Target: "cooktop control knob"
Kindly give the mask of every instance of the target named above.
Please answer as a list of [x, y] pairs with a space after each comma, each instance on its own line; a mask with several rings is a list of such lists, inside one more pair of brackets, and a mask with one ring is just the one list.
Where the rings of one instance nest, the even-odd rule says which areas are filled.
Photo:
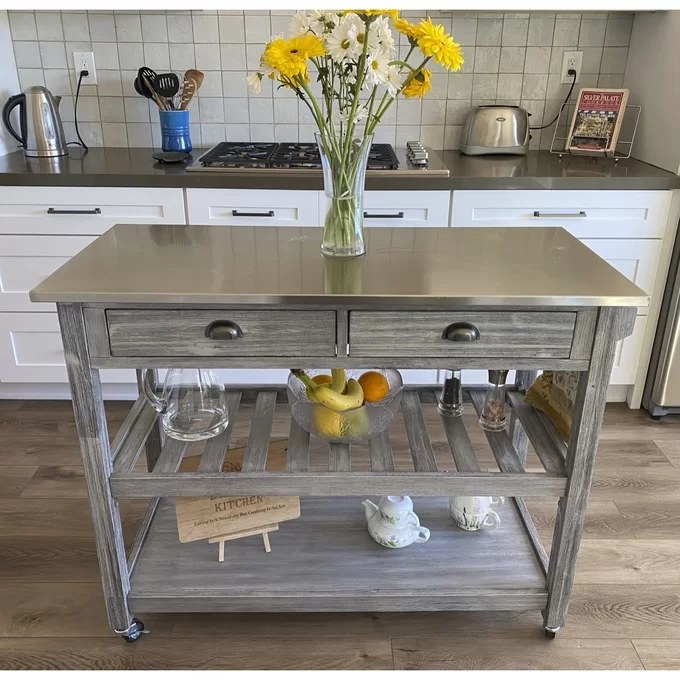
[[409, 161], [412, 165], [421, 166], [428, 166], [428, 153], [424, 146], [418, 141], [408, 141], [406, 154]]

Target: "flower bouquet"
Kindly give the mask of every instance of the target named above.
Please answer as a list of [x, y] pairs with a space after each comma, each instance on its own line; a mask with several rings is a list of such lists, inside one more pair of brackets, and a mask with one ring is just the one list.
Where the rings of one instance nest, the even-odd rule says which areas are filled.
[[[416, 24], [400, 17], [397, 10], [354, 10], [338, 12], [328, 11], [299, 12], [292, 17], [290, 38], [275, 37], [267, 44], [261, 57], [260, 70], [248, 77], [249, 86], [258, 91], [264, 77], [277, 81], [278, 86], [292, 89], [309, 108], [318, 129], [316, 136], [322, 163], [327, 206], [321, 252], [334, 256], [355, 256], [365, 253], [363, 229], [363, 195], [366, 167], [374, 131], [387, 110], [401, 93], [406, 98], [422, 98], [431, 88], [431, 71], [425, 67], [431, 58], [448, 70], [457, 71], [463, 63], [461, 48], [444, 29], [427, 18]], [[407, 54], [399, 59], [392, 26], [409, 40]], [[310, 86], [310, 72], [315, 74], [322, 94], [317, 99]]]

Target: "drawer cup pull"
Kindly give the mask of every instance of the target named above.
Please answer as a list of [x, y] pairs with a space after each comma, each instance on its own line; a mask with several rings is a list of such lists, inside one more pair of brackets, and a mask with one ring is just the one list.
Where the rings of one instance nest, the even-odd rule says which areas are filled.
[[210, 323], [205, 330], [205, 337], [215, 340], [234, 340], [243, 337], [243, 332], [239, 325], [231, 321], [218, 320]]
[[56, 209], [51, 207], [47, 209], [47, 214], [60, 215], [67, 215], [90, 214], [101, 214], [101, 208], [85, 209]]
[[532, 213], [534, 217], [554, 218], [586, 218], [587, 216], [586, 211], [580, 211], [571, 213], [567, 212], [543, 212], [542, 214], [540, 210], [536, 210]]
[[244, 212], [234, 209], [232, 211], [232, 216], [237, 217], [262, 217], [266, 218], [275, 216], [275, 211], [271, 210], [264, 212]]
[[364, 211], [363, 216], [364, 218], [385, 219], [400, 219], [404, 218], [404, 212], [400, 211], [396, 213], [388, 214], [390, 213], [382, 214], [378, 213], [372, 214], [368, 212]]
[[443, 339], [454, 342], [470, 342], [479, 340], [481, 336], [477, 327], [469, 322], [457, 322], [451, 324], [445, 328], [442, 334]]

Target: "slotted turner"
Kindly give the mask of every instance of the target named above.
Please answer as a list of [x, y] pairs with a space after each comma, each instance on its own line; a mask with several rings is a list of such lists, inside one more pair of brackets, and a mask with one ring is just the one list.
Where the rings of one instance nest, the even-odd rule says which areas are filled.
[[197, 89], [196, 81], [193, 78], [185, 76], [182, 89], [180, 102], [179, 107], [180, 110], [186, 110]]
[[162, 74], [157, 74], [154, 83], [154, 90], [161, 96], [170, 99], [176, 95], [179, 90], [180, 84], [177, 74], [173, 73], [164, 73]]

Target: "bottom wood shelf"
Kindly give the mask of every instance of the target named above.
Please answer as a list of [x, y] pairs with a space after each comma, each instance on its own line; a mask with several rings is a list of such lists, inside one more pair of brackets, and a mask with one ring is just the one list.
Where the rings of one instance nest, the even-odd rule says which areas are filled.
[[272, 553], [265, 554], [260, 535], [228, 543], [223, 564], [217, 561], [217, 546], [204, 541], [182, 544], [178, 541], [173, 499], [161, 500], [131, 575], [130, 607], [133, 612], [202, 612], [221, 611], [248, 612], [499, 610], [543, 609], [547, 601], [545, 578], [512, 498], [498, 510], [502, 520], [499, 529], [467, 532], [457, 527], [450, 515], [446, 497], [414, 498], [414, 509], [431, 533], [430, 541], [393, 551], [379, 546], [368, 536], [361, 497], [337, 497], [329, 498], [301, 498], [301, 518], [280, 524], [280, 530], [270, 535]]

